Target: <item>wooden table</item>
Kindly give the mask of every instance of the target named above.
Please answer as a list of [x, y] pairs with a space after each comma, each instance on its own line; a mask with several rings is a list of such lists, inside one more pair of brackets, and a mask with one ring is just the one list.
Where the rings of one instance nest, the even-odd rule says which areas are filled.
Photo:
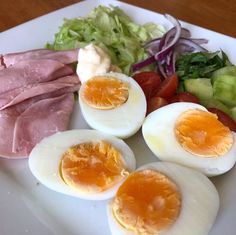
[[[179, 19], [204, 27], [236, 38], [236, 0], [196, 0], [198, 1], [181, 0], [123, 0], [125, 2], [161, 13], [167, 13], [171, 14]], [[0, 32], [37, 17], [58, 9], [69, 5], [78, 2], [78, 0], [0, 0]]]

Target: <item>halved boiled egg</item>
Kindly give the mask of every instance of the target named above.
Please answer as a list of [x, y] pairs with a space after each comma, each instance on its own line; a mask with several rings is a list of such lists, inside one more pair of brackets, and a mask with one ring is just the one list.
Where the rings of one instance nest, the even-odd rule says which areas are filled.
[[119, 188], [115, 196], [110, 202], [107, 207], [107, 212], [110, 229], [113, 235], [203, 235], [207, 235], [213, 224], [217, 214], [219, 206], [219, 196], [214, 186], [206, 176], [199, 172], [189, 168], [172, 163], [164, 162], [155, 162], [143, 166], [134, 172], [130, 174]]
[[146, 101], [145, 96], [142, 90], [135, 80], [129, 77], [124, 74], [111, 72], [93, 77], [82, 84], [79, 93], [79, 102], [83, 116], [90, 127], [97, 130], [122, 138], [126, 138], [136, 133], [140, 128], [144, 120], [146, 112]]
[[34, 148], [30, 154], [29, 159], [29, 167], [34, 176], [43, 184], [49, 188], [56, 191], [83, 199], [98, 200], [102, 200], [113, 197], [118, 187], [122, 182], [136, 167], [136, 163], [134, 155], [132, 151], [124, 141], [110, 135], [94, 130], [69, 130], [71, 131], [60, 132], [44, 139], [38, 144]]
[[154, 154], [160, 159], [166, 161], [170, 161], [194, 168], [209, 176], [219, 175], [225, 173], [233, 167], [236, 161], [236, 134], [232, 132], [218, 120], [216, 115], [208, 111], [204, 106], [192, 103], [180, 102], [168, 105], [157, 110], [147, 116], [143, 124], [142, 130], [145, 141]]

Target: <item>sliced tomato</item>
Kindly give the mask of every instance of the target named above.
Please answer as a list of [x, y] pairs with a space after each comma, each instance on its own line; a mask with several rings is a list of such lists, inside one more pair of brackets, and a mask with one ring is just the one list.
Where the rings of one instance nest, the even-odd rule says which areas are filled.
[[168, 104], [168, 101], [165, 99], [161, 97], [155, 97], [157, 96], [153, 97], [150, 99], [149, 100], [147, 103], [147, 114], [148, 114], [154, 111], [159, 108]]
[[236, 132], [236, 123], [229, 115], [222, 111], [216, 108], [208, 108], [209, 111], [216, 114], [218, 117], [219, 121], [221, 121], [224, 125], [229, 127], [230, 130]]
[[175, 95], [178, 85], [178, 78], [176, 74], [174, 74], [168, 78], [165, 79], [159, 86], [155, 93], [155, 96], [160, 97], [167, 99], [169, 99]]
[[197, 97], [194, 95], [188, 92], [182, 92], [177, 95], [173, 96], [170, 100], [171, 103], [178, 102], [188, 102], [197, 103], [199, 104], [200, 102], [198, 98], [199, 97]]
[[148, 101], [153, 94], [153, 91], [155, 91], [161, 82], [160, 76], [156, 73], [151, 71], [143, 71], [145, 72], [141, 72], [134, 75], [133, 78], [140, 86], [144, 92], [145, 96]]

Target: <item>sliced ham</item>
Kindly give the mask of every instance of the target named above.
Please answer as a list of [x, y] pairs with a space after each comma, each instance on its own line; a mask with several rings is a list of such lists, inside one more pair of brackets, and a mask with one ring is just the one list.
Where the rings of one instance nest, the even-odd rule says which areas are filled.
[[24, 51], [26, 52], [13, 53], [5, 54], [3, 57], [3, 61], [6, 67], [8, 67], [18, 63], [21, 61], [31, 60], [40, 59], [50, 59], [61, 62], [61, 63], [66, 64], [70, 64], [74, 62], [77, 62], [78, 58], [78, 49], [69, 50], [57, 51], [45, 49], [35, 49], [37, 50]]
[[[19, 104], [6, 109], [0, 111], [0, 156], [7, 158], [17, 158], [22, 157], [21, 153], [14, 153], [12, 152], [13, 138], [15, 123], [19, 115], [23, 112], [35, 102], [37, 101], [35, 97]], [[39, 99], [40, 101], [40, 96]]]
[[[60, 80], [62, 84], [66, 79], [67, 81], [75, 84], [72, 86], [64, 86], [58, 89], [54, 89], [54, 91], [50, 92], [46, 92], [40, 95], [34, 96], [14, 105], [11, 106], [0, 111], [0, 156], [3, 157], [12, 159], [17, 158], [27, 157], [28, 155], [27, 151], [20, 151], [14, 152], [12, 151], [14, 142], [13, 135], [18, 118], [27, 110], [31, 110], [31, 108], [39, 102], [45, 100], [55, 99], [66, 94], [73, 97], [73, 92], [78, 91], [80, 86], [78, 81], [78, 77], [74, 76], [70, 76], [70, 80], [68, 77], [59, 78], [53, 81]], [[37, 114], [45, 114], [49, 108], [45, 104], [44, 110], [38, 108]], [[50, 128], [50, 123], [48, 122], [43, 123], [44, 127]], [[36, 112], [34, 118], [32, 122], [37, 118]], [[45, 83], [45, 89], [48, 91], [46, 85], [48, 83]], [[70, 117], [71, 113], [72, 112], [68, 113], [68, 117]], [[56, 126], [57, 124], [57, 120], [54, 120]], [[40, 138], [44, 138], [43, 134]], [[63, 124], [68, 125], [66, 122]], [[36, 108], [39, 106], [35, 106]]]
[[12, 151], [13, 135], [15, 123], [17, 118], [20, 114], [21, 113], [18, 109], [14, 108], [11, 108], [0, 111], [0, 156], [8, 158], [15, 158], [20, 157], [20, 154], [14, 153]]
[[53, 92], [60, 89], [70, 87], [74, 87], [78, 85], [79, 84], [79, 80], [77, 75], [72, 75], [70, 76], [62, 77], [55, 80], [49, 82], [43, 83], [30, 84], [25, 87], [22, 87], [0, 94], [0, 110], [2, 110], [6, 108], [21, 102], [32, 97], [44, 94]]
[[39, 59], [41, 60], [22, 61], [9, 68], [4, 69], [0, 70], [0, 94], [14, 89], [37, 83], [46, 82], [57, 79], [57, 78], [73, 74], [74, 73], [72, 68], [57, 61], [47, 59], [43, 60]]
[[[6, 109], [0, 111], [0, 156], [13, 159], [16, 158], [24, 158], [28, 156], [29, 146], [34, 146], [35, 137], [33, 137], [32, 144], [29, 143], [30, 141], [26, 142], [28, 143], [26, 149], [24, 146], [18, 147], [19, 141], [23, 141], [28, 140], [30, 135], [38, 134], [36, 138], [40, 139], [39, 132], [37, 132], [37, 129], [42, 127], [45, 128], [43, 132], [41, 132], [41, 139], [45, 137], [45, 134], [51, 131], [52, 132], [51, 126], [51, 122], [46, 119], [53, 117], [52, 110], [48, 112], [53, 105], [55, 105], [54, 110], [56, 110], [59, 115], [61, 107], [62, 118], [60, 122], [59, 118], [54, 118], [54, 127], [57, 126], [61, 131], [65, 127], [67, 128], [73, 107], [74, 100], [72, 92], [76, 89], [75, 88], [69, 87], [57, 91], [32, 98]], [[25, 124], [26, 120], [29, 121], [28, 125], [35, 125], [32, 123], [38, 123], [38, 126], [35, 130], [35, 134], [32, 129], [29, 134], [25, 129], [21, 129], [21, 122]], [[30, 121], [27, 117], [26, 119], [28, 113], [32, 118]], [[22, 137], [17, 141], [17, 136]], [[28, 133], [25, 135], [28, 137], [24, 137], [24, 133]], [[67, 117], [64, 112], [66, 109]], [[38, 120], [44, 120], [42, 123]], [[19, 134], [20, 128], [22, 132]], [[70, 108], [69, 105], [73, 102]], [[13, 149], [15, 150], [13, 153]]]
[[16, 120], [15, 125], [13, 137], [13, 141], [12, 152], [16, 153], [17, 155], [22, 154], [23, 156], [27, 156], [35, 145], [43, 138], [53, 134], [59, 131], [63, 131], [68, 129], [69, 120], [73, 109], [74, 99], [73, 94], [69, 93], [55, 98], [44, 99], [37, 102], [29, 108], [24, 111]]
[[74, 75], [74, 71], [68, 64], [77, 61], [78, 50], [62, 51], [52, 51], [43, 49], [28, 51], [20, 53], [15, 53], [4, 55], [0, 55], [0, 156], [7, 158], [16, 159], [28, 156], [33, 147], [42, 139], [58, 131], [63, 131], [68, 129], [70, 117], [73, 109], [74, 101], [74, 97], [73, 92], [78, 91], [80, 86], [80, 82], [78, 76]]

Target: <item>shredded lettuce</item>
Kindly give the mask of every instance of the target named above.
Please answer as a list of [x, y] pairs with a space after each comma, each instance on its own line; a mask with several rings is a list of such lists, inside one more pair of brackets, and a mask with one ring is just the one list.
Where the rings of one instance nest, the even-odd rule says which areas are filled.
[[88, 43], [93, 43], [106, 51], [111, 58], [113, 64], [117, 65], [125, 74], [130, 74], [130, 68], [132, 64], [144, 59], [148, 56], [143, 46], [143, 43], [154, 38], [162, 36], [165, 31], [163, 26], [152, 23], [148, 23], [141, 26], [133, 22], [128, 15], [125, 14], [120, 8], [111, 6], [110, 7], [102, 6], [98, 6], [85, 18], [64, 19], [64, 24], [60, 27], [59, 32], [55, 34], [55, 41], [51, 44], [47, 44], [46, 47], [50, 49], [61, 50], [85, 47]]

